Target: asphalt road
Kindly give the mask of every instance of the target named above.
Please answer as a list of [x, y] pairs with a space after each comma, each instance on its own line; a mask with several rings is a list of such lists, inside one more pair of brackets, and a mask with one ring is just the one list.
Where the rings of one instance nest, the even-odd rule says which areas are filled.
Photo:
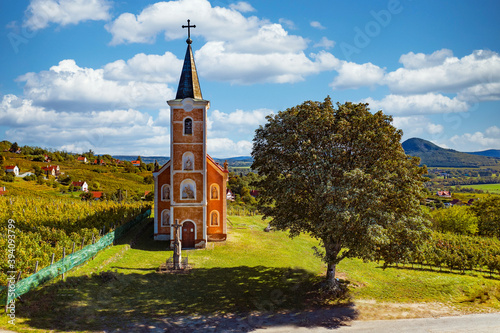
[[352, 321], [349, 326], [345, 326], [335, 329], [330, 329], [321, 327], [311, 328], [307, 328], [292, 326], [285, 326], [259, 329], [253, 332], [266, 333], [312, 333], [340, 333], [359, 332], [382, 333], [401, 333], [410, 332], [414, 333], [425, 332], [430, 332], [434, 333], [441, 332], [445, 333], [458, 332], [491, 333], [500, 333], [500, 313], [493, 313], [489, 314], [478, 314], [448, 317], [411, 319], [391, 320]]
[[[357, 333], [361, 332], [380, 333], [419, 333], [423, 332], [440, 333], [448, 333], [455, 332], [462, 333], [466, 332], [483, 333], [500, 333], [500, 313], [492, 313], [490, 314], [478, 314], [447, 317], [391, 320], [355, 321], [350, 322], [348, 326], [342, 326], [338, 328], [314, 327], [299, 327], [291, 325], [275, 326], [264, 326], [256, 330], [243, 330], [240, 332], [271, 333]], [[229, 332], [233, 333], [241, 331], [237, 328], [225, 330], [221, 330], [214, 326], [209, 332]], [[136, 332], [165, 332], [164, 328], [157, 328], [155, 329], [141, 329]], [[0, 333], [16, 333], [14, 332], [0, 329]], [[192, 332], [189, 328], [185, 327], [181, 332]], [[194, 329], [193, 332], [202, 332], [205, 330]], [[175, 333], [175, 329], [166, 331]]]

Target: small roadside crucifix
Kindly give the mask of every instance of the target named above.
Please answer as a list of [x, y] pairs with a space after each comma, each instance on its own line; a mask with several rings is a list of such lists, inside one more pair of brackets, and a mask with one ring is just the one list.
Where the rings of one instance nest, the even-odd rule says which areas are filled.
[[189, 44], [193, 43], [192, 42], [191, 38], [190, 37], [190, 28], [196, 28], [196, 25], [190, 25], [190, 21], [188, 18], [187, 23], [188, 21], [188, 25], [182, 25], [182, 28], [187, 28], [188, 30], [188, 39], [185, 41]]
[[174, 266], [173, 269], [177, 270], [182, 269], [181, 256], [181, 251], [182, 245], [180, 239], [179, 229], [182, 225], [178, 223], [178, 220], [176, 219], [174, 224], [171, 225], [174, 227], [174, 247], [173, 262]]

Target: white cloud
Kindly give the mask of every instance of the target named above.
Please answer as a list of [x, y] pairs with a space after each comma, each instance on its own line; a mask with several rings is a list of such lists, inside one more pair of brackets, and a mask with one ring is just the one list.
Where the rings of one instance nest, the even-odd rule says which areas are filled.
[[326, 29], [320, 22], [316, 21], [311, 21], [310, 24], [310, 26], [315, 28], [323, 30], [324, 29]]
[[318, 43], [314, 44], [314, 47], [321, 47], [327, 49], [333, 48], [335, 46], [335, 42], [331, 40], [330, 40], [326, 37], [322, 37], [320, 41]]
[[37, 73], [28, 73], [19, 77], [18, 81], [26, 82], [24, 89], [25, 96], [34, 101], [35, 104], [58, 110], [73, 111], [83, 111], [91, 109], [98, 110], [124, 108], [149, 107], [155, 108], [164, 106], [164, 100], [174, 97], [174, 92], [166, 84], [158, 83], [151, 83], [140, 81], [146, 73], [129, 64], [122, 67], [123, 73], [118, 70], [116, 65], [110, 65], [115, 71], [108, 70], [109, 75], [123, 79], [128, 78], [133, 79], [130, 68], [137, 69], [138, 80], [120, 81], [109, 80], [105, 78], [103, 69], [81, 68], [71, 59], [61, 61], [57, 66], [51, 67], [49, 71], [44, 71]]
[[169, 122], [161, 118], [166, 116], [161, 112], [156, 121], [148, 114], [133, 109], [123, 110], [90, 111], [78, 113], [60, 112], [33, 105], [31, 100], [20, 98], [14, 95], [4, 95], [0, 105], [0, 122], [10, 127], [6, 132], [6, 139], [12, 139], [18, 142], [29, 143], [75, 152], [82, 152], [91, 149], [100, 153], [127, 154], [169, 154], [168, 150], [170, 141], [168, 126], [162, 125]]
[[198, 73], [202, 76], [208, 77], [214, 80], [223, 81], [227, 81], [237, 84], [248, 84], [265, 82], [278, 83], [291, 83], [304, 80], [305, 76], [318, 73], [322, 71], [334, 69], [338, 64], [339, 60], [329, 53], [322, 51], [316, 54], [310, 54], [312, 60], [306, 56], [303, 52], [295, 53], [282, 53], [256, 54], [246, 53], [242, 54], [228, 51], [224, 42], [209, 42], [196, 52]]
[[385, 113], [395, 115], [406, 115], [429, 114], [443, 113], [460, 112], [464, 112], [469, 109], [469, 105], [463, 101], [438, 94], [430, 93], [425, 94], [404, 96], [402, 95], [395, 95], [391, 94], [378, 101], [371, 98], [364, 99], [363, 102], [368, 103], [372, 110], [377, 110], [382, 109]]
[[137, 54], [132, 58], [126, 61], [120, 60], [107, 64], [103, 67], [104, 71], [103, 76], [105, 80], [130, 81], [156, 82], [160, 83], [169, 82], [177, 82], [182, 67], [183, 61], [170, 52], [165, 52], [165, 55], [147, 55], [143, 53]]
[[106, 25], [106, 29], [113, 35], [111, 44], [132, 43], [153, 43], [158, 33], [163, 32], [167, 41], [179, 38], [185, 38], [186, 32], [179, 28], [186, 23], [185, 18], [190, 17], [192, 24], [197, 25], [200, 29], [195, 28], [190, 32], [194, 36], [202, 36], [207, 40], [227, 40], [228, 38], [233, 40], [244, 39], [254, 35], [261, 26], [269, 22], [258, 19], [254, 16], [246, 18], [237, 10], [231, 8], [217, 7], [212, 7], [208, 0], [175, 0], [177, 1], [158, 2], [145, 8], [137, 15], [129, 13], [123, 13], [113, 21]]
[[488, 128], [487, 128], [485, 132], [487, 136], [498, 138], [500, 138], [500, 128], [496, 126], [492, 126]]
[[299, 36], [289, 35], [280, 24], [266, 24], [259, 28], [253, 36], [250, 36], [244, 39], [234, 41], [226, 44], [229, 51], [240, 53], [264, 54], [283, 53], [295, 53], [300, 52], [307, 47], [307, 41]]
[[376, 66], [371, 63], [359, 64], [342, 61], [339, 67], [336, 69], [339, 74], [330, 85], [333, 89], [356, 89], [362, 86], [374, 86], [381, 83], [384, 76], [385, 69]]
[[478, 85], [490, 84], [500, 82], [500, 57], [498, 53], [490, 51], [482, 50], [475, 51], [471, 54], [460, 59], [451, 56], [450, 52], [446, 50], [436, 51], [431, 55], [418, 60], [418, 55], [409, 54], [402, 56], [402, 62], [410, 68], [400, 68], [393, 72], [388, 73], [385, 78], [385, 82], [393, 93], [408, 94], [434, 92], [441, 92], [458, 93], [463, 90]]
[[[144, 112], [132, 109], [122, 110], [91, 111], [78, 113], [64, 112], [58, 112], [34, 105], [31, 100], [21, 98], [14, 95], [5, 95], [0, 102], [0, 123], [10, 127], [5, 134], [5, 139], [20, 142], [24, 144], [36, 143], [36, 145], [79, 153], [91, 149], [97, 153], [144, 155], [162, 155], [169, 156], [170, 139], [169, 132], [170, 110], [166, 108], [161, 109], [156, 119]], [[235, 139], [235, 135], [225, 135], [229, 133], [237, 132], [244, 137], [255, 130], [260, 124], [265, 122], [264, 117], [272, 111], [265, 109], [249, 111], [237, 110], [229, 115], [216, 110], [212, 114], [213, 130], [209, 131], [209, 136], [207, 146], [208, 152], [215, 157], [228, 157], [250, 155], [252, 144], [248, 139]]]
[[459, 149], [462, 151], [476, 151], [488, 149], [498, 149], [500, 146], [500, 128], [496, 126], [492, 126], [488, 128], [483, 132], [467, 133], [460, 135], [456, 135], [449, 139], [454, 145], [458, 147], [463, 147], [467, 149]]
[[232, 4], [229, 5], [230, 8], [237, 11], [244, 13], [245, 12], [252, 12], [256, 10], [247, 2], [243, 1], [239, 1], [239, 2]]
[[408, 138], [416, 136], [425, 136], [429, 135], [433, 136], [441, 134], [444, 132], [444, 128], [442, 125], [433, 123], [425, 116], [404, 116], [400, 117], [397, 116], [393, 118], [393, 126], [399, 129], [402, 129], [405, 137]]
[[210, 154], [215, 157], [246, 156], [250, 155], [252, 147], [252, 143], [247, 139], [253, 137], [256, 129], [261, 125], [266, 123], [265, 117], [274, 112], [269, 109], [260, 109], [248, 111], [238, 109], [230, 113], [224, 113], [218, 110], [212, 111], [208, 118], [208, 135], [207, 148]]
[[283, 18], [280, 18], [278, 21], [281, 25], [286, 27], [287, 28], [291, 30], [296, 30], [297, 28], [294, 22], [291, 20]]
[[31, 100], [21, 99], [14, 95], [9, 94], [4, 96], [0, 104], [0, 123], [5, 126], [13, 127], [26, 126], [34, 126], [57, 118], [57, 115], [55, 111], [45, 111], [43, 107], [34, 106]]
[[228, 138], [208, 138], [207, 141], [207, 149], [209, 154], [213, 157], [219, 158], [239, 156], [249, 156], [251, 152], [252, 148], [252, 142], [245, 140], [241, 140], [236, 142]]
[[495, 82], [491, 83], [481, 83], [467, 88], [459, 92], [457, 96], [458, 99], [470, 102], [472, 103], [486, 101], [495, 101], [500, 100], [500, 82]]
[[51, 23], [55, 23], [64, 26], [70, 24], [77, 24], [80, 22], [90, 20], [108, 20], [110, 17], [109, 11], [111, 7], [111, 3], [106, 0], [32, 0], [26, 11], [26, 18], [23, 24], [33, 30], [37, 30], [45, 28]]
[[410, 52], [401, 56], [399, 62], [402, 63], [405, 68], [410, 69], [417, 69], [424, 68], [433, 67], [441, 65], [445, 62], [447, 58], [453, 58], [453, 52], [448, 49], [441, 49], [430, 54], [416, 53]]
[[[131, 43], [152, 43], [160, 32], [164, 32], [166, 40], [185, 38], [186, 32], [179, 27], [186, 23], [182, 18], [189, 17], [192, 23], [200, 27], [191, 31], [192, 36], [202, 36], [207, 41], [195, 54], [198, 72], [201, 76], [220, 81], [226, 81], [236, 84], [248, 84], [268, 82], [273, 83], [291, 83], [303, 80], [306, 76], [333, 69], [339, 61], [333, 55], [323, 52], [308, 55], [304, 53], [311, 41], [300, 36], [289, 34], [281, 23], [272, 23], [268, 20], [255, 17], [245, 17], [236, 8], [242, 9], [244, 5], [224, 7], [212, 6], [208, 0], [176, 0], [167, 2], [158, 2], [145, 8], [137, 15], [125, 12], [105, 27], [114, 36], [110, 44]], [[318, 46], [329, 48], [333, 46], [333, 41], [324, 38]], [[284, 25], [292, 26], [293, 22], [281, 19]], [[123, 63], [116, 63], [117, 68], [122, 72]], [[194, 37], [195, 42], [201, 39]]]
[[209, 116], [209, 129], [212, 134], [222, 135], [229, 134], [233, 136], [241, 134], [253, 135], [258, 126], [265, 124], [266, 120], [265, 119], [266, 116], [273, 113], [273, 111], [269, 109], [260, 109], [249, 111], [245, 111], [237, 109], [236, 111], [229, 113], [224, 113], [218, 110], [213, 110]]

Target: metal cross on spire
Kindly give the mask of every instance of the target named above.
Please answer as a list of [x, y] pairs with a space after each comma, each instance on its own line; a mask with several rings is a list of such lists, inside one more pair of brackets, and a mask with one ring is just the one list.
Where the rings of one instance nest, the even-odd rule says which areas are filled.
[[188, 25], [182, 25], [182, 28], [188, 28], [188, 39], [185, 41], [189, 44], [193, 43], [192, 42], [191, 38], [190, 37], [190, 28], [196, 28], [196, 25], [190, 25], [190, 21], [188, 18], [187, 23], [188, 21]]

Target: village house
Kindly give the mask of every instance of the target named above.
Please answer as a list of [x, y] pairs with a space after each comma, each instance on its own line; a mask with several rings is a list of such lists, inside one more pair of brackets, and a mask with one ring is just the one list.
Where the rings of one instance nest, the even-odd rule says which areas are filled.
[[257, 190], [250, 190], [250, 195], [255, 198], [259, 196], [259, 191]]
[[93, 165], [104, 165], [106, 164], [103, 159], [95, 159], [93, 163]]
[[103, 196], [103, 192], [101, 191], [93, 191], [91, 192], [92, 198], [92, 199], [97, 200], [101, 200]]
[[155, 194], [154, 205], [154, 239], [169, 241], [173, 247], [174, 233], [174, 224], [181, 225], [179, 234], [181, 242], [183, 248], [205, 248], [208, 241], [225, 241], [227, 234], [226, 211], [226, 185], [228, 174], [227, 165], [223, 168], [212, 159], [207, 153], [207, 111], [210, 105], [209, 100], [203, 100], [191, 46], [192, 40], [187, 38], [187, 49], [177, 91], [176, 98], [167, 102], [170, 107], [170, 149], [171, 159], [160, 168], [154, 171]]
[[437, 191], [436, 195], [440, 197], [451, 198], [451, 191]]
[[77, 159], [78, 162], [87, 163], [88, 161], [86, 157], [84, 156], [79, 156]]
[[74, 181], [70, 184], [72, 184], [75, 190], [84, 192], [88, 192], [88, 184], [84, 181]]
[[134, 160], [130, 162], [132, 163], [131, 164], [136, 167], [140, 167], [141, 163], [139, 160]]
[[230, 189], [227, 189], [226, 192], [226, 200], [233, 201], [235, 201], [235, 196]]
[[7, 191], [5, 185], [4, 187], [0, 187], [0, 196], [4, 195]]
[[44, 172], [46, 176], [59, 176], [60, 172], [60, 168], [58, 165], [52, 166], [54, 165], [50, 165], [41, 168]]
[[5, 172], [12, 173], [13, 173], [15, 177], [19, 176], [19, 167], [18, 169], [17, 165], [10, 165], [5, 167]]

